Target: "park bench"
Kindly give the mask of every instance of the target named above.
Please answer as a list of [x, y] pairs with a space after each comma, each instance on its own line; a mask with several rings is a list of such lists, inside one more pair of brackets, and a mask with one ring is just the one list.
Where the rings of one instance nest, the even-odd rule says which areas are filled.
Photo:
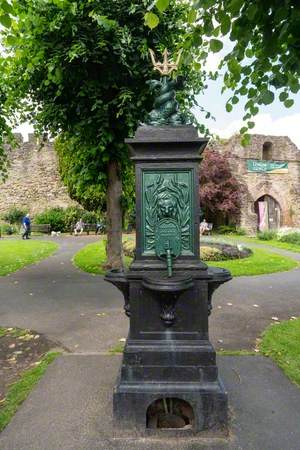
[[45, 233], [50, 234], [51, 232], [51, 225], [49, 224], [31, 224], [31, 232]]
[[[84, 223], [83, 230], [85, 232], [86, 232], [88, 236], [90, 232], [95, 232], [96, 234], [97, 225], [94, 223]], [[71, 236], [74, 232], [75, 226], [76, 225], [75, 222], [71, 227], [70, 232]]]
[[95, 232], [96, 234], [96, 230], [97, 226], [94, 222], [94, 224], [89, 223], [85, 223], [84, 226], [84, 230], [87, 234], [88, 236], [90, 232]]

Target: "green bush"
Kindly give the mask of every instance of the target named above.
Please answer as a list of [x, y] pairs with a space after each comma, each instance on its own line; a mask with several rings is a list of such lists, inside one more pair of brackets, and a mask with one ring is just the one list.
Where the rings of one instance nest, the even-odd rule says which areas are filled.
[[12, 207], [3, 215], [3, 219], [11, 224], [17, 224], [21, 223], [24, 216], [26, 215], [27, 211], [16, 207]]
[[300, 233], [298, 232], [293, 232], [281, 236], [279, 239], [282, 242], [284, 242], [292, 244], [300, 245]]
[[62, 231], [60, 232], [66, 231], [65, 220], [65, 211], [64, 209], [59, 207], [55, 207], [55, 208], [48, 209], [41, 213], [35, 216], [34, 221], [35, 224], [50, 224], [52, 230], [57, 231]]
[[275, 231], [262, 231], [264, 232], [259, 232], [257, 235], [258, 239], [267, 241], [270, 240], [276, 240], [277, 238], [277, 232]]
[[236, 226], [232, 225], [222, 225], [217, 228], [217, 232], [220, 234], [235, 234], [236, 232]]
[[57, 231], [65, 232], [69, 232], [71, 229], [79, 219], [82, 219], [84, 223], [88, 223], [95, 224], [101, 219], [99, 213], [87, 211], [82, 208], [78, 206], [71, 206], [73, 207], [63, 208], [57, 207], [45, 210], [45, 211], [37, 215], [34, 219], [34, 223], [39, 224], [50, 224], [52, 230]]
[[95, 213], [97, 212], [84, 211], [81, 217], [84, 223], [96, 224], [99, 220], [100, 219], [99, 214]]
[[1, 224], [0, 226], [1, 234], [5, 234], [9, 235], [16, 234], [18, 230], [17, 231], [17, 227], [14, 226], [9, 224]]
[[84, 209], [78, 206], [72, 206], [65, 209], [65, 220], [64, 218], [65, 225], [65, 230], [68, 231], [73, 227], [76, 222], [81, 218], [84, 212]]
[[242, 228], [238, 227], [237, 227], [235, 232], [237, 235], [244, 236], [247, 234], [246, 230]]

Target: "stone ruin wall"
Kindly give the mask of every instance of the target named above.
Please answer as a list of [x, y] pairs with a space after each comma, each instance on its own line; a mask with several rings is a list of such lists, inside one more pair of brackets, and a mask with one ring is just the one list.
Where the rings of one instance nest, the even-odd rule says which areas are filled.
[[[229, 156], [229, 160], [233, 173], [236, 177], [245, 187], [245, 192], [242, 198], [242, 203], [241, 216], [239, 225], [251, 233], [256, 233], [257, 229], [257, 216], [254, 210], [254, 204], [257, 199], [264, 195], [269, 195], [275, 199], [280, 205], [282, 221], [282, 226], [296, 227], [300, 227], [300, 152], [296, 145], [289, 138], [285, 136], [252, 135], [251, 142], [246, 148], [242, 147], [238, 134], [225, 142], [221, 143], [214, 143], [211, 147]], [[247, 172], [246, 159], [262, 159], [262, 151], [264, 142], [270, 142], [273, 144], [272, 153], [272, 159], [278, 161], [283, 161], [288, 162], [288, 173], [279, 174], [273, 173], [257, 173]]]
[[51, 207], [66, 207], [78, 204], [72, 201], [68, 195], [67, 190], [60, 179], [57, 157], [52, 143], [46, 141], [44, 146], [40, 147], [36, 138], [33, 134], [29, 135], [29, 142], [23, 142], [22, 135], [18, 134], [16, 136], [20, 144], [18, 148], [14, 149], [8, 149], [8, 156], [10, 164], [7, 181], [0, 184], [0, 215], [8, 211], [11, 207], [15, 207], [28, 210], [31, 215], [35, 214]]
[[[233, 173], [245, 187], [245, 193], [242, 199], [242, 211], [239, 225], [252, 233], [256, 233], [257, 217], [254, 210], [254, 202], [260, 197], [267, 194], [275, 198], [280, 205], [283, 221], [282, 225], [300, 227], [300, 151], [288, 137], [257, 135], [252, 135], [251, 144], [245, 148], [241, 146], [239, 136], [234, 136], [227, 141], [211, 143], [208, 148], [213, 148], [222, 153], [228, 154], [230, 163]], [[8, 151], [10, 166], [8, 177], [5, 183], [0, 184], [0, 216], [14, 206], [26, 209], [33, 215], [50, 207], [60, 206], [65, 207], [78, 204], [68, 197], [67, 188], [61, 182], [58, 170], [57, 156], [52, 144], [48, 141], [41, 149], [34, 135], [29, 135], [29, 142], [23, 142], [22, 136], [17, 134], [20, 145], [17, 149]], [[250, 173], [246, 171], [246, 159], [261, 159], [263, 144], [268, 141], [273, 143], [272, 159], [287, 161], [289, 165], [289, 172], [284, 174], [272, 174]]]

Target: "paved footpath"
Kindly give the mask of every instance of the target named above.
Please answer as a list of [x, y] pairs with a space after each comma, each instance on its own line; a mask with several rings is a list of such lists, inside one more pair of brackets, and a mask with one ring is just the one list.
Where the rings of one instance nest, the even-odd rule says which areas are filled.
[[[80, 237], [68, 236], [55, 239], [61, 247], [54, 255], [35, 265], [29, 266], [9, 276], [0, 278], [0, 326], [15, 326], [33, 329], [46, 335], [72, 352], [81, 353], [103, 352], [115, 346], [121, 337], [126, 337], [128, 329], [128, 320], [123, 312], [123, 300], [120, 292], [101, 277], [85, 273], [74, 267], [71, 261], [72, 257], [77, 251], [88, 243], [98, 241], [96, 236], [84, 236]], [[300, 316], [300, 268], [292, 271], [252, 277], [238, 277], [220, 288], [214, 295], [214, 307], [210, 322], [210, 332], [213, 343], [219, 348], [230, 349], [253, 348], [256, 338], [267, 325], [272, 322], [272, 317], [276, 316], [281, 320], [294, 316]], [[270, 248], [271, 251], [294, 257], [300, 261], [300, 254]]]
[[134, 432], [123, 432], [113, 427], [112, 414], [112, 399], [113, 387], [121, 361], [119, 356], [87, 355], [65, 355], [58, 358], [47, 370], [45, 375], [27, 398], [10, 423], [0, 436], [0, 450], [202, 450], [299, 450], [300, 434], [300, 390], [286, 378], [270, 359], [259, 356], [240, 356], [236, 357], [224, 356], [218, 358], [219, 369], [229, 396], [231, 422], [229, 436], [220, 435], [216, 430], [211, 433], [194, 436], [185, 431], [181, 436], [176, 435], [176, 430], [164, 430], [146, 438], [136, 436]]

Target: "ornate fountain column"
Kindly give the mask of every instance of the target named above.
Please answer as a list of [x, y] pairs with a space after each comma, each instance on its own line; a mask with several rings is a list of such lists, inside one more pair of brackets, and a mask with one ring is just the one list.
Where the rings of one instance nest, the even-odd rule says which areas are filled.
[[[149, 114], [149, 124], [139, 127], [134, 138], [127, 140], [135, 166], [136, 180], [136, 256], [127, 273], [110, 271], [105, 278], [114, 284], [124, 293], [126, 314], [130, 316], [130, 326], [119, 376], [114, 392], [113, 412], [116, 426], [122, 429], [134, 430], [142, 435], [155, 429], [167, 429], [178, 428], [193, 433], [209, 429], [227, 427], [227, 395], [218, 375], [215, 352], [208, 335], [208, 317], [211, 310], [212, 291], [231, 278], [227, 270], [207, 267], [199, 258], [199, 165], [202, 153], [207, 143], [207, 139], [199, 138], [195, 127], [183, 124], [185, 118], [178, 112], [172, 80], [167, 91], [174, 97], [169, 105], [157, 102], [155, 110]], [[162, 96], [169, 81], [163, 79], [160, 85]]]

